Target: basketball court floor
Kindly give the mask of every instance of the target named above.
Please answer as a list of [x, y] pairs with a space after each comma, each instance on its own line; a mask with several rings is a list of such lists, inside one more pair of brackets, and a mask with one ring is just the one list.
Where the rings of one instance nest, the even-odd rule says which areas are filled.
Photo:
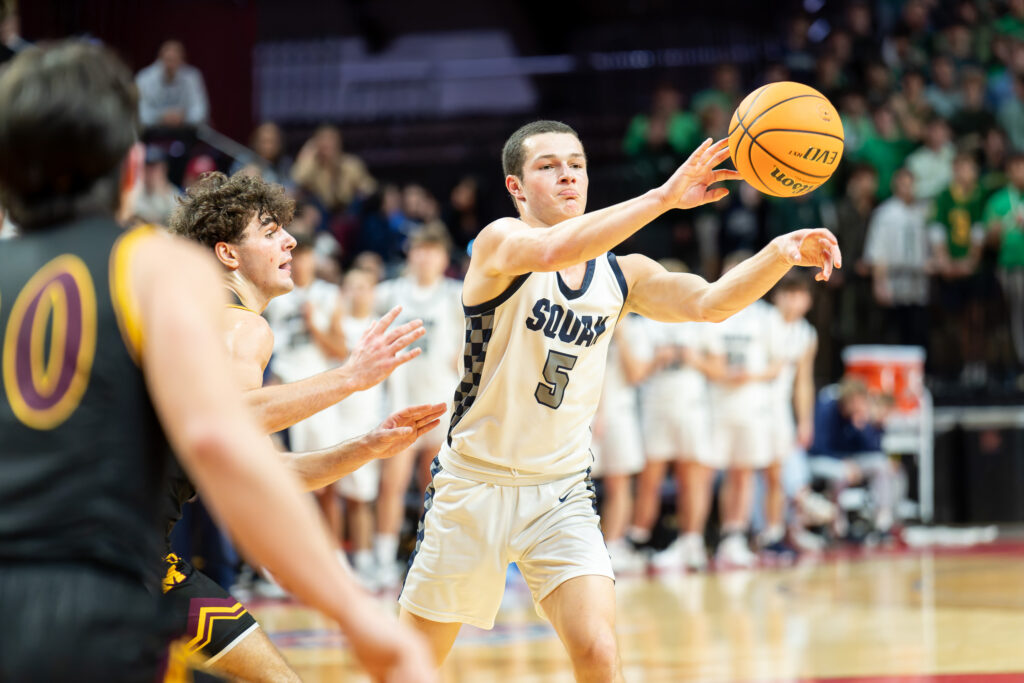
[[[742, 571], [621, 577], [617, 586], [619, 636], [627, 682], [703, 681], [758, 681], [989, 682], [1024, 681], [1024, 542], [1016, 540], [958, 549], [844, 551], [792, 566]], [[567, 657], [551, 628], [534, 613], [527, 590], [513, 570], [510, 575], [504, 603], [492, 632], [464, 626], [444, 672], [443, 681], [481, 683], [501, 681], [559, 683], [573, 681]], [[314, 613], [289, 602], [257, 601], [250, 608], [306, 682], [367, 681], [353, 664], [338, 630]]]

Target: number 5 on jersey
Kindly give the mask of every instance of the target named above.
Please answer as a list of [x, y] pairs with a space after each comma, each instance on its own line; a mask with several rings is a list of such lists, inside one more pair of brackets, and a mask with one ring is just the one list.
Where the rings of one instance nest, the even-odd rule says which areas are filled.
[[563, 400], [565, 391], [569, 381], [569, 371], [573, 369], [578, 357], [568, 354], [555, 351], [549, 351], [543, 370], [544, 382], [538, 383], [535, 393], [535, 397], [538, 402], [553, 409], [558, 409]]

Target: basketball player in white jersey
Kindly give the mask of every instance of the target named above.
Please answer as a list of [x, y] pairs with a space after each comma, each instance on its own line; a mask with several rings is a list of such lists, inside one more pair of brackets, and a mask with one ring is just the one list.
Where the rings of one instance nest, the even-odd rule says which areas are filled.
[[[373, 505], [377, 498], [380, 482], [381, 461], [376, 460], [367, 463], [338, 482], [335, 488], [345, 501], [345, 515], [350, 533], [353, 565], [363, 584], [374, 589], [378, 585], [377, 566], [372, 549], [372, 542], [375, 522]], [[343, 337], [347, 348], [353, 348], [374, 323], [376, 275], [369, 271], [352, 269], [345, 274], [342, 285], [345, 307], [342, 323]], [[359, 400], [342, 402], [338, 406], [348, 437], [353, 437], [370, 429], [379, 422], [384, 405], [384, 384], [379, 384], [360, 393]]]
[[704, 322], [666, 323], [649, 321], [649, 329], [655, 349], [655, 362], [661, 368], [648, 381], [644, 394], [644, 421], [648, 463], [639, 480], [637, 510], [631, 535], [636, 542], [649, 538], [660, 508], [660, 488], [669, 463], [673, 463], [677, 482], [677, 510], [681, 521], [680, 534], [666, 549], [652, 556], [651, 563], [656, 570], [667, 570], [685, 567], [699, 571], [707, 566], [704, 532], [709, 509], [712, 478], [718, 463], [712, 444], [704, 333]]
[[[449, 263], [450, 240], [445, 226], [437, 222], [425, 224], [409, 236], [406, 271], [402, 276], [379, 284], [376, 293], [379, 311], [401, 305], [403, 312], [399, 320], [422, 319], [426, 334], [413, 345], [422, 352], [420, 356], [394, 372], [387, 384], [391, 407], [427, 402], [449, 402], [458, 382], [458, 364], [461, 358], [464, 317], [461, 304], [461, 282], [444, 276]], [[378, 568], [378, 579], [382, 587], [397, 586], [401, 579], [397, 561], [398, 541], [405, 509], [405, 493], [419, 461], [422, 487], [426, 486], [430, 462], [436, 455], [447, 432], [447, 412], [440, 427], [427, 434], [407, 451], [382, 463], [375, 551]]]
[[610, 345], [605, 379], [594, 425], [594, 462], [592, 476], [602, 480], [603, 498], [600, 512], [603, 534], [614, 572], [639, 571], [645, 567], [645, 560], [625, 538], [633, 507], [631, 478], [644, 468], [644, 454], [640, 423], [638, 385], [647, 377], [652, 365], [653, 355], [642, 318], [628, 314], [618, 325]]
[[739, 177], [735, 171], [714, 169], [728, 156], [726, 141], [703, 143], [663, 186], [631, 200], [586, 215], [587, 163], [580, 139], [567, 124], [540, 120], [520, 128], [506, 141], [502, 158], [506, 184], [520, 217], [500, 219], [484, 228], [476, 239], [463, 291], [465, 315], [465, 374], [457, 390], [447, 443], [433, 466], [417, 546], [400, 600], [403, 619], [419, 628], [431, 641], [438, 663], [445, 659], [463, 622], [490, 628], [500, 603], [508, 562], [517, 562], [539, 611], [549, 619], [569, 653], [578, 680], [622, 679], [614, 629], [613, 571], [601, 535], [588, 475], [590, 430], [602, 386], [608, 345], [619, 316], [630, 311], [662, 321], [723, 320], [762, 296], [793, 264], [822, 266], [821, 278], [827, 278], [841, 257], [834, 237], [827, 229], [803, 230], [783, 236], [714, 284], [690, 274], [672, 274], [641, 254], [618, 259], [607, 251], [671, 208], [691, 208], [723, 198], [728, 190], [711, 184]]
[[773, 335], [774, 357], [783, 363], [779, 374], [771, 383], [770, 436], [771, 458], [770, 464], [765, 470], [765, 510], [766, 526], [758, 540], [760, 546], [769, 551], [779, 552], [789, 550], [783, 544], [786, 532], [784, 520], [786, 501], [782, 475], [783, 465], [797, 448], [807, 449], [812, 441], [815, 396], [813, 378], [813, 368], [817, 345], [817, 332], [804, 317], [810, 309], [812, 301], [810, 284], [800, 271], [790, 271], [774, 288], [771, 295], [774, 310], [770, 320], [774, 328]]
[[[751, 567], [757, 558], [749, 549], [746, 536], [753, 500], [754, 471], [767, 467], [771, 460], [770, 435], [770, 383], [779, 373], [782, 364], [774, 360], [772, 307], [764, 301], [756, 301], [738, 314], [708, 329], [708, 351], [714, 361], [709, 368], [721, 368], [720, 372], [712, 374], [711, 394], [714, 447], [721, 466], [728, 469], [720, 494], [722, 537], [716, 553], [716, 560], [721, 566]], [[724, 257], [723, 278], [748, 257], [749, 253], [737, 252]]]

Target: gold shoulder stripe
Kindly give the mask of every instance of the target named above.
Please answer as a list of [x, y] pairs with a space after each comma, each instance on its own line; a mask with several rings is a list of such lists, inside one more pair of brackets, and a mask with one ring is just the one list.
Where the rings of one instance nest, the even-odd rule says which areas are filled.
[[241, 310], [255, 314], [256, 312], [249, 308], [241, 305], [229, 304], [228, 303], [227, 308], [229, 308]]
[[156, 237], [159, 233], [159, 229], [151, 225], [144, 225], [127, 232], [117, 239], [110, 255], [109, 274], [111, 299], [121, 333], [127, 349], [136, 364], [140, 364], [142, 347], [144, 342], [142, 330], [140, 306], [131, 285], [131, 268], [136, 251], [143, 241]]

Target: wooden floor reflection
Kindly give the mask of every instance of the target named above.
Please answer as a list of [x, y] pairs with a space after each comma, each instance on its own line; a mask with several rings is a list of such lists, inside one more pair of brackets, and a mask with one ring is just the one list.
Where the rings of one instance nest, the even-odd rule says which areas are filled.
[[[649, 577], [621, 577], [618, 583], [618, 632], [627, 681], [783, 681], [834, 678], [868, 680], [892, 677], [953, 674], [951, 680], [1024, 680], [1024, 544], [1002, 544], [965, 551], [884, 552], [836, 557], [787, 568]], [[464, 627], [443, 675], [446, 682], [515, 681], [553, 683], [573, 680], [567, 658], [552, 630], [535, 614], [524, 586], [512, 581], [493, 632]], [[338, 632], [316, 614], [291, 604], [263, 602], [250, 607], [306, 682], [367, 680], [355, 668]], [[1020, 676], [993, 676], [1017, 672]]]

